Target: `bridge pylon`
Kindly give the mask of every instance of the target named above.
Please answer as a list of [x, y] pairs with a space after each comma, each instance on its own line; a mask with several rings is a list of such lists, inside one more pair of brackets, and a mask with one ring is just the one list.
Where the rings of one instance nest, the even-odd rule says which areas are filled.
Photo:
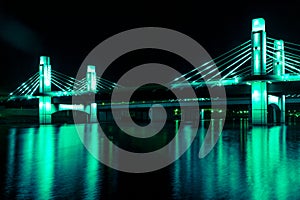
[[[285, 72], [285, 60], [284, 45], [284, 41], [282, 40], [274, 40], [274, 51], [273, 70], [273, 74], [278, 77], [280, 77], [284, 76]], [[276, 104], [280, 109], [280, 121], [281, 123], [285, 123], [285, 95], [283, 94], [277, 96], [277, 100]], [[272, 115], [275, 116], [277, 115]], [[273, 121], [275, 121], [274, 119]]]
[[47, 96], [46, 92], [51, 92], [51, 72], [50, 57], [44, 56], [40, 56], [39, 71], [39, 81], [40, 79], [39, 91], [40, 95], [39, 100], [39, 123], [42, 124], [47, 124], [51, 123], [51, 113], [52, 115], [51, 109], [52, 105], [51, 104], [51, 96]]
[[[96, 93], [97, 89], [96, 87], [97, 87], [96, 73], [95, 66], [91, 65], [89, 65], [87, 66], [86, 81], [87, 91], [89, 92]], [[92, 123], [97, 122], [97, 103], [93, 102], [89, 104], [90, 121]]]
[[[251, 37], [252, 41], [252, 76], [262, 76], [266, 75], [266, 42], [265, 21], [263, 18], [257, 18], [252, 20], [252, 33]], [[251, 82], [251, 93], [252, 111], [251, 115], [252, 119], [252, 125], [267, 125], [267, 85], [266, 81], [262, 81], [258, 79], [259, 80]]]

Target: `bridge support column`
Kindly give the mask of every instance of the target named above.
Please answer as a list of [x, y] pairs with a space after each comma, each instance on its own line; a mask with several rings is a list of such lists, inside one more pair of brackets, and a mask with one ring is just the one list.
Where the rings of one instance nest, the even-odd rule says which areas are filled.
[[45, 96], [45, 93], [51, 91], [51, 71], [50, 58], [46, 56], [41, 56], [40, 59], [39, 72], [40, 78], [40, 82], [39, 91], [41, 95], [39, 98], [39, 123], [42, 124], [46, 124], [51, 123], [51, 100], [51, 96]]
[[252, 99], [252, 124], [257, 125], [266, 125], [267, 123], [267, 87], [266, 82], [253, 82], [252, 85], [252, 93], [251, 91]]
[[204, 109], [201, 109], [200, 113], [202, 114], [200, 114], [201, 118], [199, 119], [204, 120], [205, 119], [204, 114]]
[[[97, 84], [96, 75], [95, 66], [91, 65], [88, 65], [87, 68], [86, 81], [87, 79], [87, 91], [89, 92], [96, 93], [97, 91]], [[97, 122], [97, 104], [93, 102], [91, 103], [90, 104], [90, 122], [93, 123]]]
[[91, 103], [90, 108], [90, 122], [93, 123], [97, 122], [97, 103]]
[[[252, 20], [252, 59], [252, 75], [257, 76], [266, 75], [266, 41], [265, 22], [263, 18], [258, 18]], [[251, 91], [252, 91], [251, 95], [252, 103], [252, 125], [267, 125], [267, 87], [266, 82], [260, 81], [253, 81], [251, 85]]]
[[284, 44], [283, 40], [275, 40], [274, 43], [274, 52], [273, 69], [274, 75], [281, 76], [285, 74], [285, 59], [284, 48]]
[[[285, 60], [284, 45], [284, 41], [282, 40], [275, 40], [274, 43], [274, 58], [275, 56], [273, 63], [273, 71], [274, 75], [282, 77], [285, 73]], [[285, 95], [280, 95], [279, 97], [279, 101], [280, 101], [279, 105], [281, 112], [281, 123], [285, 123]]]
[[282, 95], [280, 99], [280, 103], [281, 115], [281, 123], [285, 123], [285, 116], [286, 118], [285, 111], [285, 95]]

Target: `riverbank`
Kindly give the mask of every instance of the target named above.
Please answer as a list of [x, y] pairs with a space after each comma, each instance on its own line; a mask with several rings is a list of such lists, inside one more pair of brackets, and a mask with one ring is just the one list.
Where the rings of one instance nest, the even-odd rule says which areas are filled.
[[0, 111], [0, 124], [4, 124], [21, 123], [38, 123], [38, 109], [31, 109], [13, 108], [1, 108]]

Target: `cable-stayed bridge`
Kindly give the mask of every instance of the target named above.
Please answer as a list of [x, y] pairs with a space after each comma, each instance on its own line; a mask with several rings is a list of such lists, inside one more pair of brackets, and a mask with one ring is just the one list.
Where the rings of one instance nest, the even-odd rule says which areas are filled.
[[[74, 78], [52, 69], [50, 63], [50, 58], [46, 56], [40, 56], [40, 66], [45, 68], [36, 73], [24, 82], [22, 84], [9, 94], [8, 99], [11, 100], [19, 98], [31, 99], [34, 98], [39, 98], [39, 95], [48, 95], [53, 97], [65, 96], [80, 95], [91, 92], [107, 92], [119, 86], [117, 84], [103, 78], [96, 76], [94, 77], [95, 69], [92, 65], [87, 66], [87, 73], [85, 78], [84, 76], [81, 80], [77, 80]], [[60, 90], [57, 91], [51, 91], [51, 84]], [[93, 80], [95, 78], [95, 85], [89, 85]], [[45, 90], [49, 91], [43, 91], [43, 86]]]
[[[191, 86], [196, 90], [209, 87], [219, 87], [234, 88], [226, 94], [228, 98], [220, 101], [226, 101], [223, 103], [230, 103], [237, 104], [245, 102], [250, 104], [250, 117], [252, 124], [256, 124], [263, 125], [267, 124], [268, 106], [272, 104], [274, 107], [273, 111], [278, 113], [273, 115], [275, 121], [285, 123], [285, 106], [289, 98], [293, 98], [292, 102], [297, 103], [297, 89], [292, 87], [300, 83], [300, 45], [295, 43], [285, 41], [278, 39], [267, 37], [265, 26], [265, 22], [263, 18], [252, 19], [252, 24], [251, 39], [217, 57], [202, 64], [198, 67], [176, 78], [168, 84], [174, 89], [183, 89]], [[67, 105], [63, 104], [54, 106], [51, 102], [51, 98], [67, 96], [82, 95], [92, 93], [110, 92], [115, 88], [122, 88], [122, 86], [108, 80], [96, 76], [95, 66], [89, 65], [87, 67], [86, 77], [78, 81], [74, 78], [59, 72], [51, 69], [50, 58], [43, 55], [40, 59], [40, 67], [39, 71], [22, 84], [15, 90], [9, 94], [8, 100], [20, 98], [30, 99], [33, 98], [39, 98], [39, 107], [40, 123], [51, 123], [51, 114], [57, 111], [65, 109], [71, 109], [80, 110], [86, 112], [90, 115], [90, 122], [96, 121], [97, 117], [97, 106], [101, 106], [94, 102], [88, 105]], [[230, 98], [230, 94], [235, 92], [235, 90], [244, 90], [243, 95], [248, 96], [244, 99], [238, 99]], [[210, 101], [208, 97], [205, 99], [201, 97], [197, 99], [183, 99], [187, 105], [189, 101], [198, 101], [200, 106], [203, 101]], [[138, 107], [151, 106], [152, 102], [138, 102], [130, 105]], [[160, 103], [171, 106], [175, 100], [169, 99]], [[122, 102], [112, 102], [110, 106], [117, 106], [122, 107]], [[51, 84], [60, 90], [58, 91], [51, 91]]]

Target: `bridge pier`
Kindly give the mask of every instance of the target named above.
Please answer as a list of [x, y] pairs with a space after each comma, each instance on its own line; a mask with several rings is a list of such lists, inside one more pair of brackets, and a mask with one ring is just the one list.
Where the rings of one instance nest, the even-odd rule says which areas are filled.
[[52, 115], [51, 108], [51, 96], [46, 96], [45, 92], [46, 93], [51, 91], [51, 71], [50, 58], [46, 56], [41, 56], [40, 59], [39, 69], [40, 81], [39, 91], [41, 95], [39, 98], [39, 123], [42, 124], [47, 124], [51, 123], [51, 113]]
[[[252, 76], [260, 76], [266, 74], [266, 41], [265, 22], [263, 18], [258, 18], [252, 20], [252, 59]], [[252, 125], [267, 125], [267, 86], [265, 81], [253, 81], [251, 85], [251, 92], [252, 110], [251, 108], [252, 114]]]
[[251, 86], [252, 92], [251, 91], [252, 101], [252, 124], [257, 125], [266, 125], [267, 123], [267, 87], [266, 82], [253, 82]]
[[[251, 100], [252, 106], [251, 110], [252, 112], [251, 119], [253, 125], [266, 125], [268, 122], [268, 115], [270, 120], [274, 122], [278, 122], [285, 123], [285, 95], [281, 94], [276, 96], [272, 95], [268, 95], [267, 86], [267, 80], [269, 79], [264, 80], [266, 73], [266, 41], [265, 22], [263, 18], [252, 19], [252, 76], [253, 80], [251, 84]], [[282, 40], [275, 40], [274, 44], [273, 74], [276, 79], [280, 79], [285, 73], [285, 65], [284, 48], [284, 44]], [[270, 109], [269, 111], [274, 113], [268, 113], [268, 104], [274, 104], [278, 107], [280, 111], [280, 115], [278, 117], [275, 108]]]
[[[275, 56], [273, 63], [273, 72], [275, 76], [282, 77], [285, 73], [285, 60], [284, 45], [284, 41], [282, 40], [275, 40], [274, 43], [274, 58]], [[280, 120], [281, 123], [285, 123], [285, 95], [283, 94], [281, 95], [279, 95], [279, 100], [278, 105], [281, 111], [281, 115]]]
[[[39, 124], [48, 124], [52, 123], [52, 118], [51, 116], [54, 112], [62, 110], [78, 110], [87, 112], [90, 116], [89, 121], [92, 123], [97, 122], [97, 104], [94, 102], [88, 102], [87, 105], [59, 105], [57, 109], [52, 103], [52, 97], [47, 94], [47, 92], [51, 92], [51, 71], [50, 58], [46, 56], [40, 56], [39, 72], [40, 78], [40, 83], [39, 90], [40, 94], [39, 101]], [[97, 85], [95, 66], [89, 65], [87, 67], [86, 81], [87, 81], [86, 85], [87, 91], [92, 93], [96, 93]]]

